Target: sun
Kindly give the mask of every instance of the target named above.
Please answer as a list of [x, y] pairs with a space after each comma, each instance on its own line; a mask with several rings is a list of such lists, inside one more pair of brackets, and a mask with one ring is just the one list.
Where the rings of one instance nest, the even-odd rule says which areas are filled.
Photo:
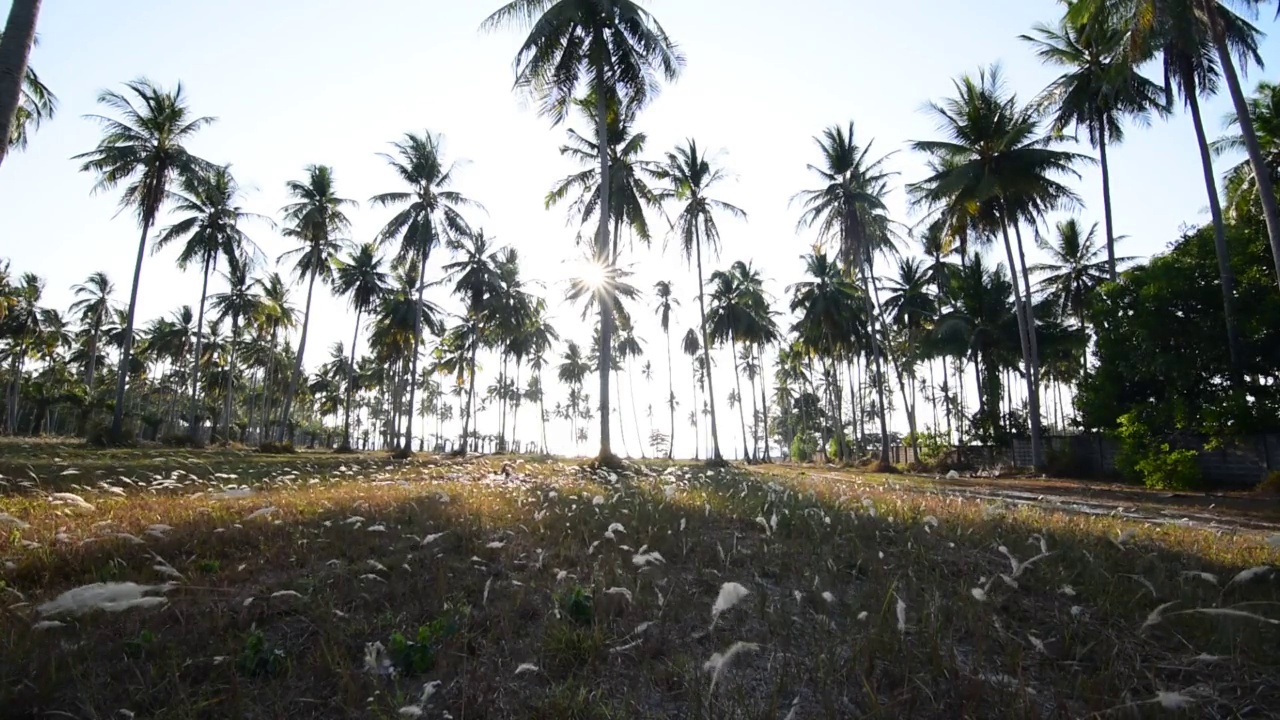
[[599, 290], [605, 287], [609, 282], [609, 269], [599, 262], [593, 259], [586, 259], [581, 264], [579, 268], [577, 277], [579, 282], [593, 290]]

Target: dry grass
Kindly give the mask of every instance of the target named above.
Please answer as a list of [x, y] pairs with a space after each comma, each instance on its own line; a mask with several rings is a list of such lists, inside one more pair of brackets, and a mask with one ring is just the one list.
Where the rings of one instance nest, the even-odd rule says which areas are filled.
[[[1188, 717], [1262, 717], [1280, 707], [1280, 624], [1280, 589], [1272, 573], [1228, 585], [1241, 570], [1280, 562], [1264, 536], [986, 504], [877, 477], [816, 477], [792, 470], [649, 465], [614, 474], [556, 461], [423, 458], [406, 463], [368, 455], [267, 457], [229, 451], [95, 451], [52, 444], [0, 445], [1, 532], [0, 705], [6, 717], [240, 717], [666, 718], [1029, 717], [1123, 717], [1185, 703]], [[87, 582], [173, 583], [162, 606], [54, 618], [64, 625], [37, 629], [38, 605]], [[750, 593], [712, 620], [712, 607], [726, 582], [738, 582]], [[1235, 614], [1177, 613], [1198, 608], [1230, 609]], [[53, 494], [76, 492], [91, 508]]]

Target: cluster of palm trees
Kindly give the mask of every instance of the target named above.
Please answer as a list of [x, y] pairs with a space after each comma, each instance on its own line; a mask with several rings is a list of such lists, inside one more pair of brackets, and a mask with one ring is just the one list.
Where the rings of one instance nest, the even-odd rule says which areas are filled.
[[[628, 255], [663, 231], [697, 273], [698, 322], [678, 339], [691, 364], [693, 396], [687, 420], [710, 460], [722, 460], [714, 351], [727, 352], [735, 378], [727, 400], [737, 410], [743, 457], [769, 459], [771, 441], [794, 452], [891, 459], [891, 416], [905, 414], [909, 446], [931, 433], [955, 441], [999, 442], [1016, 433], [1030, 437], [1033, 465], [1044, 467], [1041, 392], [1052, 391], [1054, 425], [1070, 422], [1062, 395], [1088, 371], [1086, 309], [1093, 291], [1119, 273], [1107, 151], [1123, 139], [1126, 125], [1170, 113], [1175, 95], [1186, 103], [1196, 131], [1218, 251], [1228, 341], [1234, 359], [1241, 340], [1233, 318], [1234, 284], [1223, 225], [1235, 215], [1254, 211], [1266, 220], [1280, 284], [1280, 228], [1273, 185], [1280, 168], [1279, 94], [1265, 83], [1251, 101], [1240, 87], [1237, 65], [1257, 63], [1258, 29], [1218, 0], [1065, 0], [1062, 18], [1023, 37], [1042, 61], [1063, 70], [1047, 89], [1025, 102], [1005, 86], [998, 64], [955, 80], [952, 96], [929, 104], [940, 136], [909, 144], [928, 161], [926, 176], [904, 184], [919, 218], [910, 226], [890, 217], [886, 202], [898, 177], [849, 122], [822, 131], [810, 170], [815, 184], [792, 197], [800, 232], [813, 234], [803, 280], [787, 288], [792, 323], [786, 328], [758, 270], [745, 260], [708, 273], [721, 248], [721, 222], [747, 213], [715, 196], [728, 171], [692, 138], [652, 160], [637, 122], [664, 83], [678, 79], [685, 57], [654, 16], [633, 0], [513, 0], [489, 16], [483, 29], [526, 28], [514, 61], [515, 90], [532, 98], [554, 126], [578, 114], [590, 130], [571, 130], [560, 152], [583, 168], [552, 186], [546, 206], [564, 204], [582, 228], [587, 257], [566, 298], [598, 319], [590, 346], [568, 341], [555, 372], [568, 397], [546, 411], [542, 373], [559, 335], [549, 322], [548, 304], [521, 276], [517, 251], [496, 246], [468, 220], [484, 208], [455, 189], [440, 135], [407, 133], [384, 157], [402, 186], [368, 201], [392, 214], [370, 243], [352, 242], [347, 212], [358, 203], [337, 194], [333, 169], [315, 164], [289, 186], [279, 228], [297, 247], [281, 257], [305, 291], [295, 349], [290, 334], [299, 320], [286, 279], [268, 269], [245, 227], [277, 225], [245, 211], [231, 168], [193, 156], [185, 146], [211, 119], [193, 114], [180, 86], [168, 92], [143, 79], [100, 95], [102, 141], [78, 159], [103, 191], [116, 189], [142, 229], [128, 304], [116, 309], [105, 275], [77, 287], [76, 331], [55, 311], [39, 307], [39, 278], [5, 279], [8, 430], [18, 431], [21, 412], [23, 376], [82, 377], [77, 389], [43, 405], [78, 407], [77, 430], [84, 431], [94, 407], [113, 410], [108, 436], [123, 438], [127, 413], [154, 429], [186, 421], [188, 437], [199, 442], [206, 422], [218, 437], [280, 442], [341, 414], [340, 448], [351, 448], [363, 413], [381, 445], [412, 453], [415, 416], [435, 417], [437, 445], [456, 396], [460, 450], [476, 446], [478, 409], [487, 402], [499, 415], [492, 447], [508, 449], [524, 403], [537, 404], [544, 451], [549, 418], [568, 420], [573, 442], [586, 441], [584, 422], [599, 419], [600, 459], [612, 459], [614, 417], [625, 438], [620, 372], [629, 380], [636, 445], [672, 455], [677, 432], [672, 327], [677, 294], [667, 279], [653, 288], [668, 358], [668, 431], [641, 431], [631, 371], [644, 351], [631, 313], [642, 292], [631, 284]], [[136, 298], [149, 239], [155, 247], [180, 245], [178, 265], [202, 273], [199, 304], [135, 329]], [[357, 318], [350, 348], [337, 344], [315, 374], [304, 372], [316, 281], [348, 301]], [[22, 57], [9, 146], [19, 147], [57, 105]], [[1067, 184], [1096, 161], [1102, 176], [1103, 235], [1071, 218], [1050, 227], [1049, 214], [1078, 209], [1083, 202]], [[1235, 106], [1229, 138], [1208, 142], [1198, 102], [1225, 82]], [[1212, 155], [1240, 149], [1248, 159], [1228, 171], [1223, 213]], [[452, 316], [423, 297], [430, 284], [446, 285], [464, 309]], [[497, 359], [496, 381], [476, 397], [480, 351]], [[107, 348], [115, 350], [114, 401], [102, 394]], [[1072, 151], [1067, 131], [1086, 135], [1098, 158]], [[932, 422], [922, 429], [916, 410], [920, 396], [932, 406]], [[41, 400], [31, 400], [27, 427], [42, 428]], [[1028, 241], [1041, 246], [1050, 261], [1027, 264]], [[1163, 84], [1139, 72], [1151, 60], [1163, 68]], [[981, 252], [992, 244], [1004, 252], [994, 266]], [[0, 40], [0, 80], [12, 46]], [[222, 275], [227, 289], [210, 295], [210, 279]], [[164, 208], [177, 218], [156, 233]], [[594, 408], [585, 382], [598, 375]], [[772, 399], [764, 382], [775, 357]], [[357, 352], [368, 320], [367, 354]]]

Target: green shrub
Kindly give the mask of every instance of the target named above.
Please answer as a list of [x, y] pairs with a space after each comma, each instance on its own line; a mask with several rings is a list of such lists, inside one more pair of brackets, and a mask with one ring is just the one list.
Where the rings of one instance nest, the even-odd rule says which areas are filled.
[[434, 668], [437, 654], [443, 643], [458, 632], [458, 624], [454, 615], [447, 615], [436, 619], [427, 625], [419, 626], [415, 639], [409, 640], [403, 633], [397, 632], [392, 634], [388, 651], [394, 666], [404, 675], [419, 675], [429, 672]]
[[1156, 439], [1147, 426], [1133, 413], [1126, 413], [1118, 418], [1118, 427], [1115, 433], [1119, 446], [1116, 457], [1116, 464], [1121, 473], [1129, 479], [1143, 483], [1148, 488], [1170, 490], [1188, 490], [1200, 485], [1201, 475], [1197, 462], [1198, 453], [1191, 449], [1173, 449], [1169, 442]]
[[160, 441], [165, 447], [174, 448], [195, 448], [203, 446], [203, 442], [197, 438], [193, 438], [189, 433], [183, 431], [169, 433], [162, 437]]
[[580, 585], [576, 585], [557, 596], [557, 604], [561, 612], [571, 620], [581, 623], [590, 623], [594, 614], [593, 598], [589, 590]]
[[1280, 496], [1280, 469], [1269, 473], [1259, 484], [1255, 489], [1257, 493], [1270, 496]]
[[287, 441], [283, 442], [264, 441], [257, 447], [256, 452], [263, 454], [296, 454], [297, 451], [292, 443]]
[[811, 433], [801, 432], [794, 437], [790, 445], [789, 452], [792, 461], [797, 462], [811, 462], [817, 449], [817, 444]]
[[236, 660], [236, 666], [240, 673], [246, 676], [269, 676], [274, 675], [282, 669], [284, 664], [284, 654], [282, 650], [270, 647], [262, 633], [254, 630], [246, 637], [245, 644]]

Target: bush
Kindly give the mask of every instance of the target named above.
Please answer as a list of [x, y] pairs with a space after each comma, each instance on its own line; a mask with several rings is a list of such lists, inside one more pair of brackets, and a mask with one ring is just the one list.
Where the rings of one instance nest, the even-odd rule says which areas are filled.
[[1119, 417], [1118, 428], [1115, 433], [1120, 445], [1116, 457], [1117, 467], [1127, 478], [1143, 483], [1147, 488], [1169, 490], [1186, 490], [1193, 489], [1200, 484], [1201, 475], [1197, 462], [1198, 452], [1187, 449], [1174, 449], [1169, 442], [1156, 439], [1146, 425], [1133, 413], [1127, 413]]
[[392, 634], [388, 650], [394, 666], [404, 675], [419, 675], [431, 671], [435, 665], [437, 653], [445, 641], [458, 632], [458, 622], [451, 614], [437, 619], [428, 624], [419, 627], [414, 640], [409, 640], [403, 633], [397, 632]]
[[263, 454], [296, 454], [297, 451], [292, 443], [287, 441], [283, 442], [265, 441], [257, 447], [256, 452]]
[[192, 438], [187, 432], [173, 432], [162, 437], [160, 441], [163, 446], [171, 448], [194, 448], [203, 447], [203, 442], [196, 438]]
[[1272, 471], [1263, 479], [1255, 489], [1258, 494], [1269, 496], [1280, 496], [1280, 471]]
[[817, 449], [817, 444], [811, 433], [799, 433], [793, 439], [790, 445], [789, 452], [792, 462], [811, 462]]

